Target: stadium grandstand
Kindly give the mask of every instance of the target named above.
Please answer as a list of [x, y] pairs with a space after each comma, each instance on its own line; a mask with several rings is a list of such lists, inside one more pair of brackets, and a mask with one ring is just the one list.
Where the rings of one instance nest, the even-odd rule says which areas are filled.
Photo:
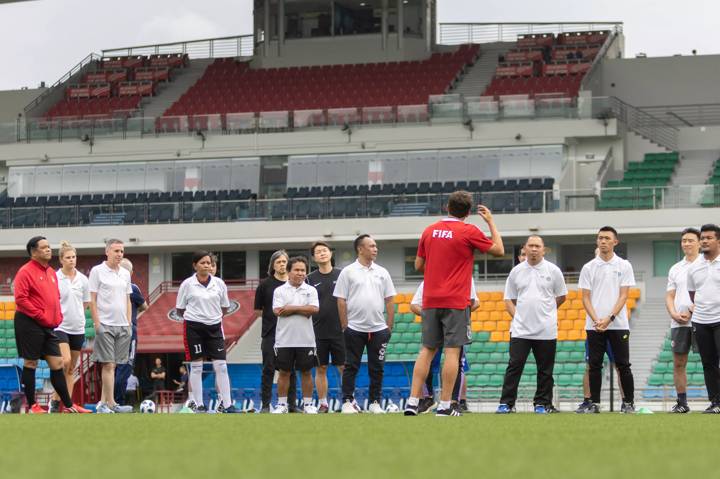
[[[395, 298], [396, 328], [388, 347], [383, 400], [401, 404], [408, 398], [414, 360], [420, 346], [421, 319], [408, 306], [422, 276], [413, 268], [419, 235], [426, 226], [443, 216], [449, 193], [463, 189], [492, 210], [505, 242], [505, 256], [476, 255], [473, 275], [481, 307], [471, 315], [472, 343], [468, 348], [467, 396], [473, 410], [488, 411], [496, 407], [508, 358], [510, 318], [503, 303], [504, 284], [529, 233], [543, 235], [548, 259], [560, 267], [569, 286], [568, 300], [560, 309], [554, 398], [565, 411], [583, 399], [585, 315], [577, 284], [580, 268], [593, 257], [597, 228], [610, 223], [621, 235], [617, 253], [634, 266], [636, 285], [630, 292], [631, 356], [639, 405], [666, 411], [675, 401], [665, 293], [669, 268], [682, 258], [679, 235], [684, 228], [710, 222], [720, 206], [720, 115], [716, 55], [626, 59], [622, 22], [498, 23], [437, 23], [435, 2], [368, 0], [355, 9], [338, 5], [332, 14], [321, 2], [289, 1], [256, 3], [253, 34], [107, 49], [89, 54], [48, 88], [0, 92], [0, 361], [4, 394], [17, 387], [18, 360], [12, 324], [14, 276], [26, 259], [24, 247], [29, 237], [43, 233], [55, 248], [64, 239], [78, 247], [78, 268], [86, 273], [103, 259], [105, 239], [120, 237], [135, 268], [134, 277], [150, 307], [140, 318], [137, 374], [146, 390], [152, 361], [161, 356], [174, 379], [183, 360], [183, 329], [173, 314], [179, 283], [190, 275], [192, 251], [202, 247], [218, 254], [218, 274], [227, 282], [233, 307], [224, 324], [234, 399], [245, 406], [260, 403], [261, 323], [253, 311], [254, 292], [275, 249], [307, 255], [314, 240], [330, 242], [339, 268], [354, 262], [353, 240], [361, 233], [371, 233], [379, 245], [378, 263], [389, 270], [399, 294]], [[89, 318], [75, 397], [86, 403], [97, 401], [99, 373], [88, 359], [95, 328]], [[688, 370], [690, 400], [704, 401], [705, 392], [699, 356], [691, 352]], [[521, 379], [519, 408], [532, 406], [536, 369], [530, 360]], [[330, 398], [340, 407], [339, 375], [329, 371]], [[46, 363], [37, 369], [38, 388], [51, 391]], [[215, 376], [209, 368], [204, 378], [206, 394], [214, 394]], [[369, 383], [365, 364], [357, 381], [361, 390]], [[169, 395], [162, 401], [182, 405], [182, 395]]]

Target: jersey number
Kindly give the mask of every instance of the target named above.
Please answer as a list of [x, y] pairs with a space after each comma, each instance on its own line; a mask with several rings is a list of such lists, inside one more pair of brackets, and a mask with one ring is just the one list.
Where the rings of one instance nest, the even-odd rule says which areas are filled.
[[202, 345], [200, 344], [195, 344], [194, 347], [195, 351], [193, 352], [196, 354], [198, 354], [202, 352]]

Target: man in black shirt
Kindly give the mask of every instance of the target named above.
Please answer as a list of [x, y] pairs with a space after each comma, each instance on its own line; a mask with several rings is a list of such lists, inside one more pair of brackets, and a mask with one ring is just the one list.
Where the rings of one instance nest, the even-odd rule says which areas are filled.
[[328, 385], [327, 378], [327, 369], [332, 356], [332, 364], [336, 366], [340, 377], [342, 377], [345, 360], [345, 344], [338, 311], [337, 300], [333, 295], [336, 283], [341, 270], [332, 266], [332, 252], [329, 244], [319, 241], [312, 244], [310, 252], [319, 269], [308, 275], [306, 280], [309, 284], [317, 289], [320, 306], [320, 310], [318, 314], [313, 315], [317, 354], [319, 365], [316, 370], [315, 382], [319, 401], [318, 413], [327, 413], [329, 409], [327, 398]]
[[[271, 257], [268, 269], [268, 277], [260, 283], [256, 291], [254, 307], [256, 317], [262, 317], [261, 347], [263, 366], [261, 384], [261, 399], [262, 403], [261, 412], [266, 413], [270, 411], [272, 388], [275, 371], [275, 353], [274, 349], [277, 318], [273, 311], [273, 296], [276, 288], [286, 283], [288, 278], [286, 267], [289, 258], [285, 250], [277, 250]], [[288, 392], [289, 401], [288, 408], [289, 412], [295, 412], [297, 399], [296, 390], [296, 374], [291, 374], [290, 379], [290, 384]]]

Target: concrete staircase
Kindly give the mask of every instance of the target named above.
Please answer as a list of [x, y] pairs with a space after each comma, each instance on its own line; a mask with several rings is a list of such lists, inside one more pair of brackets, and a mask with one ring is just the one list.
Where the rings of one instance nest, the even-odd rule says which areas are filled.
[[481, 44], [480, 56], [473, 66], [468, 69], [463, 76], [453, 87], [449, 93], [457, 93], [462, 94], [467, 97], [472, 97], [481, 96], [484, 91], [492, 80], [498, 63], [498, 56], [506, 53], [512, 46], [513, 42], [499, 42], [495, 43]]
[[696, 207], [702, 198], [705, 188], [697, 186], [694, 188], [690, 188], [691, 185], [704, 185], [712, 172], [714, 163], [718, 158], [719, 153], [716, 151], [704, 151], [691, 151], [683, 153], [672, 180], [671, 185], [681, 187], [669, 189], [664, 199], [664, 203], [669, 206], [676, 207]]
[[[658, 355], [669, 329], [669, 319], [663, 298], [646, 298], [641, 303], [636, 313], [631, 319], [630, 352], [630, 356], [635, 385], [638, 389], [647, 387], [647, 382], [654, 361]], [[636, 393], [636, 398], [641, 398], [640, 394]]]
[[192, 86], [202, 77], [208, 66], [214, 62], [214, 59], [192, 59], [188, 67], [183, 69], [177, 69], [175, 76], [172, 82], [168, 82], [161, 90], [159, 94], [152, 98], [148, 103], [144, 105], [144, 116], [152, 118], [159, 117]]
[[250, 327], [229, 352], [227, 359], [229, 363], [254, 364], [262, 364], [261, 341], [262, 319], [256, 319]]

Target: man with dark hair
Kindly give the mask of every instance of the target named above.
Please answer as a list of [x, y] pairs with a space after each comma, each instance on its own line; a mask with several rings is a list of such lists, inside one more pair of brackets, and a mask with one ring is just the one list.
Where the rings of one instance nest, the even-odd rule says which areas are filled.
[[49, 265], [52, 255], [52, 250], [46, 238], [42, 236], [35, 236], [28, 241], [26, 249], [31, 259], [19, 269], [14, 281], [14, 295], [16, 306], [14, 321], [16, 343], [19, 356], [23, 358], [22, 383], [27, 403], [28, 413], [39, 414], [48, 413], [35, 401], [36, 383], [36, 370], [39, 358], [45, 358], [50, 369], [50, 380], [63, 405], [59, 412], [68, 413], [78, 413], [72, 401], [64, 375], [63, 362], [58, 339], [54, 329], [60, 325], [63, 319], [60, 302], [60, 295], [56, 273]]
[[694, 306], [691, 314], [692, 326], [703, 367], [704, 377], [710, 405], [704, 412], [710, 414], [720, 414], [720, 370], [719, 366], [720, 356], [720, 227], [713, 224], [706, 224], [700, 228], [700, 247], [703, 254], [689, 267], [687, 277], [687, 287], [690, 299]]
[[629, 323], [626, 306], [629, 288], [635, 285], [634, 274], [631, 264], [614, 254], [614, 249], [619, 242], [616, 230], [608, 225], [599, 229], [596, 240], [599, 255], [582, 267], [579, 282], [579, 289], [582, 295], [582, 303], [587, 313], [586, 318], [590, 393], [591, 404], [581, 411], [585, 413], [599, 413], [600, 393], [601, 395], [603, 358], [607, 351], [608, 341], [611, 346], [619, 373], [624, 397], [621, 409], [622, 413], [634, 413], [634, 383], [629, 356]]
[[460, 349], [471, 342], [469, 299], [475, 250], [495, 256], [504, 256], [504, 246], [489, 209], [479, 204], [478, 212], [489, 227], [492, 239], [488, 239], [476, 225], [464, 223], [473, 206], [472, 195], [465, 191], [456, 191], [449, 196], [447, 208], [450, 216], [427, 227], [420, 238], [415, 265], [416, 270], [424, 272], [424, 286], [422, 302], [422, 346], [415, 363], [413, 374], [411, 394], [405, 409], [405, 416], [417, 416], [419, 401], [432, 359], [439, 348], [443, 346], [445, 357], [442, 370], [442, 384], [440, 405], [436, 411], [436, 416], [457, 416], [461, 413], [451, 407], [451, 398], [459, 365]]
[[278, 383], [278, 404], [272, 413], [283, 414], [288, 412], [288, 393], [290, 377], [296, 370], [300, 371], [303, 397], [303, 411], [307, 414], [317, 414], [317, 410], [312, 403], [313, 397], [312, 370], [317, 364], [315, 349], [315, 339], [312, 316], [320, 311], [317, 290], [305, 282], [308, 269], [308, 260], [303, 257], [293, 257], [288, 260], [288, 281], [274, 290], [273, 298], [273, 311], [277, 318], [277, 322], [274, 348], [276, 353], [275, 363], [279, 372]]
[[315, 376], [315, 382], [319, 403], [318, 413], [329, 413], [329, 406], [327, 398], [328, 389], [327, 370], [330, 363], [336, 366], [341, 378], [343, 373], [345, 358], [345, 344], [338, 311], [337, 301], [333, 294], [341, 269], [333, 267], [332, 260], [333, 254], [329, 244], [322, 241], [317, 241], [310, 248], [311, 256], [319, 268], [307, 276], [307, 282], [317, 290], [319, 301], [319, 312], [313, 315], [313, 321], [317, 352], [318, 365]]
[[[346, 347], [346, 359], [342, 382], [343, 401], [342, 413], [353, 414], [361, 411], [354, 398], [356, 376], [360, 368], [363, 353], [367, 347], [368, 374], [370, 378], [368, 411], [375, 414], [385, 413], [381, 405], [382, 397], [382, 385], [384, 370], [385, 353], [394, 322], [394, 309], [393, 300], [396, 293], [390, 274], [386, 269], [375, 263], [378, 252], [377, 244], [373, 238], [365, 234], [355, 239], [354, 244], [357, 260], [343, 269], [338, 277], [333, 294], [337, 299], [338, 310]], [[387, 321], [383, 316], [387, 312]]]
[[686, 369], [690, 348], [695, 346], [693, 338], [691, 321], [693, 307], [687, 290], [687, 274], [689, 269], [699, 256], [700, 248], [700, 232], [694, 228], [687, 228], [681, 232], [681, 247], [685, 255], [683, 259], [671, 267], [668, 273], [668, 279], [666, 297], [666, 307], [671, 318], [671, 338], [674, 363], [673, 374], [674, 382], [677, 394], [677, 402], [671, 409], [671, 413], [689, 413], [690, 409], [687, 403], [687, 378]]
[[[283, 249], [273, 252], [268, 265], [268, 277], [261, 281], [255, 293], [254, 308], [256, 317], [262, 317], [261, 347], [263, 364], [262, 368], [261, 389], [261, 413], [270, 413], [273, 380], [275, 373], [275, 353], [274, 349], [277, 318], [273, 311], [273, 297], [275, 289], [286, 283], [288, 278], [287, 271], [288, 254]], [[295, 374], [291, 374], [288, 395], [291, 400], [287, 403], [289, 412], [295, 412], [297, 399]]]

